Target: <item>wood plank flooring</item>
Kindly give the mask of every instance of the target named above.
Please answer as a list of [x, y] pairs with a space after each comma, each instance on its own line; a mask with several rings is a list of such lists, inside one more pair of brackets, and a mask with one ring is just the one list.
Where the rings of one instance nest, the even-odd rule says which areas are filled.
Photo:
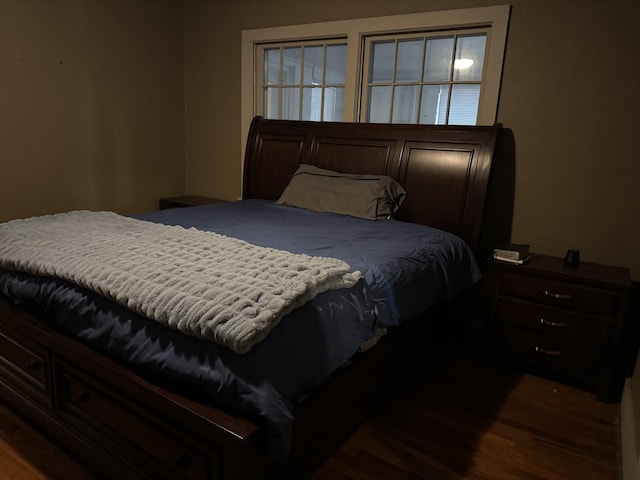
[[522, 375], [502, 367], [456, 357], [441, 359], [411, 380], [410, 386], [397, 396], [387, 410], [363, 425], [315, 475], [312, 480], [384, 480], [414, 479], [441, 480], [615, 480], [619, 478], [619, 406], [600, 403], [593, 394], [532, 375]]
[[[439, 480], [617, 480], [619, 476], [619, 406], [599, 403], [593, 394], [531, 375], [521, 375], [501, 367], [455, 356], [441, 358], [414, 375], [386, 410], [362, 426], [313, 476], [313, 480], [383, 480], [416, 479]], [[9, 480], [92, 480], [89, 473], [0, 404], [0, 478]]]
[[4, 404], [0, 403], [0, 480], [92, 480], [93, 476], [87, 471], [63, 453], [53, 444], [32, 429], [21, 419], [15, 416]]

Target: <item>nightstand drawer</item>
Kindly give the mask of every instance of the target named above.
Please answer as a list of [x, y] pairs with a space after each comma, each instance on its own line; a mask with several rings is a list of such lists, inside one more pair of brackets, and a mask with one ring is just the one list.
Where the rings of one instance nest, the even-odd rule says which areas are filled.
[[502, 295], [509, 295], [563, 308], [592, 313], [601, 313], [610, 316], [616, 312], [618, 295], [612, 291], [564, 282], [530, 274], [526, 275], [513, 271], [505, 271], [502, 276], [499, 289]]
[[598, 368], [600, 356], [600, 349], [594, 349], [593, 345], [580, 342], [567, 340], [560, 337], [536, 333], [506, 324], [502, 324], [499, 328], [506, 348], [514, 356], [528, 363], [546, 367], [587, 378], [593, 377]]
[[499, 297], [496, 312], [497, 319], [503, 322], [507, 322], [534, 330], [540, 333], [560, 336], [564, 338], [574, 339], [596, 343], [606, 342], [609, 325], [606, 321], [607, 317], [597, 318], [538, 304], [507, 297]]

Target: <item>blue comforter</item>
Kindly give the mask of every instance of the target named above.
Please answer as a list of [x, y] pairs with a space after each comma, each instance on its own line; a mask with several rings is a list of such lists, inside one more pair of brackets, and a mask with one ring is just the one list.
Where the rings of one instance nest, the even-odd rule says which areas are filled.
[[248, 200], [237, 202], [166, 210], [136, 215], [139, 219], [213, 231], [263, 246], [344, 260], [364, 276], [353, 288], [325, 292], [285, 317], [267, 338], [246, 354], [239, 355], [217, 344], [187, 336], [142, 317], [95, 294], [63, 281], [0, 270], [0, 293], [6, 297], [42, 309], [52, 321], [95, 348], [135, 366], [137, 370], [196, 387], [211, 399], [212, 403], [256, 421], [266, 427], [266, 449], [272, 456], [286, 454], [290, 444], [294, 400], [325, 378], [356, 352], [361, 344], [374, 336], [382, 329], [397, 326], [416, 317], [433, 306], [473, 287], [481, 278], [469, 246], [456, 236], [428, 227], [391, 220], [374, 221], [277, 205], [271, 201]]

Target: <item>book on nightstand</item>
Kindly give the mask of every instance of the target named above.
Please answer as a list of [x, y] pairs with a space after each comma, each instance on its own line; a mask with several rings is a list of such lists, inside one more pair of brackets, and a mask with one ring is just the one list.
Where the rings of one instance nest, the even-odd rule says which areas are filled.
[[530, 256], [530, 254], [521, 259], [513, 259], [499, 256], [495, 254], [494, 254], [493, 258], [497, 261], [515, 264], [521, 265], [525, 263], [529, 260]]
[[507, 243], [494, 248], [493, 255], [495, 259], [503, 261], [510, 261], [514, 263], [524, 263], [528, 258], [530, 254], [530, 246], [527, 244], [523, 244]]

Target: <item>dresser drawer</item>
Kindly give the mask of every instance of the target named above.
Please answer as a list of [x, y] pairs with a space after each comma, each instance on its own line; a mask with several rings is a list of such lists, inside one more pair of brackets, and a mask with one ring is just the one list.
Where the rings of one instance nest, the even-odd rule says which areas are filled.
[[21, 380], [20, 385], [31, 391], [37, 395], [48, 400], [46, 396], [48, 391], [47, 360], [48, 356], [46, 350], [18, 334], [9, 330], [0, 331], [0, 361], [8, 365], [11, 371]]
[[545, 334], [558, 336], [569, 339], [573, 339], [595, 343], [602, 343], [606, 341], [610, 324], [600, 317], [593, 317], [536, 303], [520, 300], [510, 297], [499, 297], [496, 312], [497, 319], [502, 322], [507, 322]]
[[612, 315], [616, 312], [618, 296], [616, 292], [603, 289], [569, 283], [531, 274], [526, 275], [515, 271], [504, 271], [500, 281], [500, 291], [502, 295], [509, 295], [563, 308], [592, 313], [600, 313], [606, 315]]
[[551, 368], [555, 370], [586, 378], [591, 378], [595, 377], [600, 361], [601, 349], [582, 342], [572, 341], [563, 338], [530, 331], [507, 324], [501, 324], [499, 328], [504, 345], [512, 355], [528, 363]]
[[[172, 431], [148, 414], [144, 416], [125, 400], [111, 395], [107, 387], [97, 385], [82, 375], [63, 367], [60, 376], [63, 387], [61, 409], [71, 414], [83, 417], [85, 424], [97, 424], [101, 430], [107, 428], [115, 433], [117, 437], [133, 445], [134, 451], [149, 457], [149, 463], [156, 466], [158, 473], [157, 478], [199, 480], [215, 478], [213, 463], [217, 463], [215, 456], [207, 455], [189, 446], [188, 440]], [[213, 462], [208, 461], [213, 457]]]

